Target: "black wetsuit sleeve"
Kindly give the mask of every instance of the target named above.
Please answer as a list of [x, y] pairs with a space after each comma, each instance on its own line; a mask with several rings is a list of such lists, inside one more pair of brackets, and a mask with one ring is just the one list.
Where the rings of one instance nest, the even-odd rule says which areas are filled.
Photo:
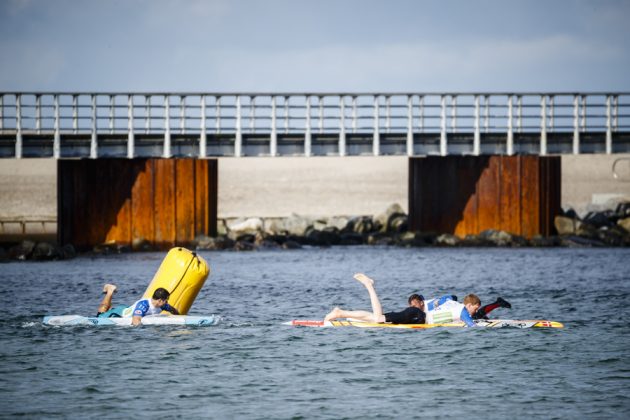
[[384, 314], [386, 322], [398, 324], [421, 324], [425, 323], [426, 316], [424, 312], [417, 308], [413, 307], [409, 307], [404, 310], [399, 312], [391, 312]]

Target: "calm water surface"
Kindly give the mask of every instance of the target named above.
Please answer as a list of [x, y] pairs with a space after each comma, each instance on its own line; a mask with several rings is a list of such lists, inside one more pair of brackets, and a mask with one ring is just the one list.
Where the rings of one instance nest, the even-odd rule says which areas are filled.
[[[352, 247], [290, 251], [214, 252], [202, 253], [212, 266], [212, 273], [189, 313], [223, 315], [224, 321], [220, 326], [200, 328], [154, 326], [137, 328], [103, 327], [44, 327], [40, 319], [47, 314], [94, 314], [104, 281], [119, 284], [115, 303], [131, 303], [142, 294], [165, 254], [157, 253], [78, 258], [70, 261], [39, 263], [12, 263], [0, 265], [0, 417], [65, 418], [161, 417], [212, 418], [461, 418], [465, 417], [626, 418], [630, 415], [630, 309], [630, 249], [413, 249]], [[502, 295], [514, 308], [496, 310], [495, 317], [516, 319], [541, 318], [565, 322], [565, 330], [471, 329], [441, 329], [413, 331], [344, 328], [326, 329], [286, 327], [280, 323], [295, 318], [321, 319], [334, 304], [354, 309], [369, 309], [368, 293], [351, 276], [361, 270], [374, 278], [385, 310], [403, 309], [408, 295], [417, 292], [427, 295], [477, 293], [486, 303]]]

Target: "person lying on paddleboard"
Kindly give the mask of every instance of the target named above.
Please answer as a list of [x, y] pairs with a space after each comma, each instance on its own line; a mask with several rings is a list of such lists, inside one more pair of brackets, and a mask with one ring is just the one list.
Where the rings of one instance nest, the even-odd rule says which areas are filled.
[[471, 327], [475, 326], [472, 316], [480, 307], [480, 300], [475, 294], [469, 294], [464, 299], [463, 304], [454, 300], [452, 295], [446, 295], [439, 298], [431, 299], [425, 302], [426, 323], [431, 324], [451, 323], [456, 322], [463, 321], [467, 326]]
[[[484, 319], [488, 319], [487, 315], [492, 311], [500, 307], [507, 308], [511, 308], [511, 304], [504, 299], [499, 296], [494, 303], [488, 304], [478, 308], [471, 316], [472, 320]], [[425, 307], [427, 312], [432, 310], [433, 306], [438, 306], [450, 300], [457, 301], [457, 297], [454, 295], [445, 295], [439, 298], [429, 300]], [[451, 322], [450, 320], [445, 322]]]
[[135, 302], [131, 306], [119, 305], [112, 309], [112, 297], [118, 287], [112, 284], [105, 284], [103, 288], [105, 295], [97, 310], [97, 317], [121, 317], [125, 318], [129, 317], [133, 318], [131, 323], [134, 327], [140, 324], [143, 316], [160, 314], [163, 310], [170, 312], [175, 315], [180, 315], [177, 309], [168, 304], [168, 299], [170, 294], [165, 288], [159, 288], [155, 290], [151, 298], [141, 299]]
[[328, 321], [340, 318], [351, 318], [367, 322], [382, 323], [386, 322], [400, 324], [421, 324], [425, 323], [424, 302], [423, 296], [415, 294], [411, 295], [408, 300], [409, 307], [402, 311], [384, 313], [374, 287], [374, 280], [361, 273], [357, 273], [353, 277], [365, 286], [368, 291], [371, 300], [372, 312], [360, 310], [346, 310], [336, 307], [327, 315], [324, 320]]

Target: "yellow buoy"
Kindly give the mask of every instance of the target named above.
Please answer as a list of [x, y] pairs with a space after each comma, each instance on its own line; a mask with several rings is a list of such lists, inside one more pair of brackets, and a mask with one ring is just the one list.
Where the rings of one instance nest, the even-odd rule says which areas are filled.
[[151, 298], [155, 290], [160, 287], [164, 288], [170, 292], [168, 303], [179, 311], [182, 315], [187, 314], [198, 293], [202, 287], [210, 272], [210, 268], [204, 259], [188, 249], [178, 247], [170, 250], [164, 259], [154, 277], [144, 293], [142, 298]]

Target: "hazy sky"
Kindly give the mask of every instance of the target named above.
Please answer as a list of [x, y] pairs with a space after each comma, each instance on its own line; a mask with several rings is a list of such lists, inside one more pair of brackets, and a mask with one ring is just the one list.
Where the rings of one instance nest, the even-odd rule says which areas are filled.
[[344, 91], [363, 92], [386, 91], [630, 91], [630, 1], [470, 0], [266, 0], [169, 0], [0, 0], [0, 91], [257, 91]]

